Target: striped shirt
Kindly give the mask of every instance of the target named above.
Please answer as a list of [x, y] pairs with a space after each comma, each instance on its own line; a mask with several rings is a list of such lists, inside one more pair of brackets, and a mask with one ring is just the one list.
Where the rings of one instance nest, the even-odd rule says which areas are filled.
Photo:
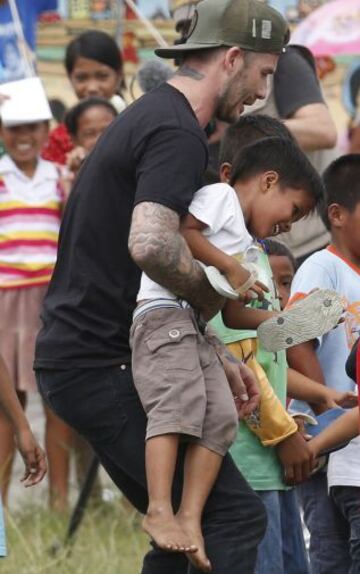
[[47, 284], [50, 280], [56, 259], [58, 238], [64, 198], [59, 182], [59, 175], [55, 165], [40, 158], [33, 178], [29, 178], [18, 168], [9, 156], [5, 155], [0, 160], [0, 289], [11, 288], [20, 288]]

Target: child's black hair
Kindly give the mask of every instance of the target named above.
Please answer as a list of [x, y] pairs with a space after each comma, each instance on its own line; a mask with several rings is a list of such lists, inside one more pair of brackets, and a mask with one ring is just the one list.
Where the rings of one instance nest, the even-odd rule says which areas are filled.
[[346, 208], [349, 212], [353, 212], [360, 200], [360, 154], [349, 154], [340, 157], [331, 163], [323, 173], [323, 180], [325, 188], [325, 194], [324, 199], [320, 207], [320, 213], [323, 221], [328, 230], [332, 229], [328, 214], [328, 209], [330, 205], [336, 203]]
[[103, 98], [97, 97], [90, 97], [81, 101], [70, 109], [66, 114], [64, 122], [68, 131], [72, 137], [76, 137], [78, 130], [78, 126], [80, 118], [85, 112], [91, 108], [96, 107], [105, 107], [108, 111], [114, 115], [114, 119], [118, 115], [116, 110], [114, 106], [107, 100]]
[[273, 171], [277, 173], [279, 177], [279, 183], [281, 187], [290, 187], [297, 190], [303, 189], [314, 201], [314, 209], [323, 201], [324, 189], [321, 178], [316, 170], [306, 156], [301, 150], [294, 140], [276, 137], [267, 137], [245, 147], [238, 152], [232, 164], [230, 184], [232, 186], [238, 181], [242, 181], [268, 171]]
[[220, 148], [219, 157], [219, 165], [226, 163], [232, 164], [235, 156], [243, 147], [266, 137], [281, 137], [293, 140], [293, 136], [288, 129], [283, 123], [276, 119], [266, 115], [258, 114], [260, 115], [249, 115], [240, 117], [238, 121], [228, 127], [223, 137]]
[[293, 266], [294, 272], [297, 270], [297, 264], [296, 260], [294, 256], [290, 250], [286, 245], [275, 240], [270, 238], [263, 239], [261, 242], [268, 256], [274, 255], [275, 256], [284, 256], [288, 258]]
[[80, 34], [71, 41], [66, 48], [65, 59], [65, 67], [68, 75], [70, 76], [74, 68], [77, 59], [81, 57], [97, 61], [110, 67], [117, 73], [122, 72], [123, 68], [123, 59], [119, 48], [113, 38], [103, 31], [97, 30], [90, 30]]

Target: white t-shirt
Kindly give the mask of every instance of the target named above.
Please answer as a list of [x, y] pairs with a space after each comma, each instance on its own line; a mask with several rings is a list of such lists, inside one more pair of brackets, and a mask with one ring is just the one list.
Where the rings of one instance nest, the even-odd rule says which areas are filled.
[[[342, 391], [355, 391], [355, 383], [346, 375], [345, 364], [351, 349], [360, 334], [360, 269], [342, 258], [332, 246], [309, 257], [299, 269], [295, 276], [292, 286], [292, 296], [296, 293], [306, 293], [315, 288], [327, 288], [335, 290], [344, 297], [347, 308], [344, 323], [320, 338], [317, 353], [327, 386]], [[357, 437], [345, 448], [331, 455], [328, 467], [328, 486], [360, 486], [360, 437]], [[292, 401], [291, 410], [309, 410], [308, 404], [298, 401]]]
[[[189, 212], [197, 219], [207, 226], [203, 232], [204, 236], [214, 245], [229, 255], [233, 255], [245, 252], [252, 243], [253, 239], [247, 230], [239, 200], [235, 191], [232, 187], [224, 183], [205, 186], [196, 192], [189, 207]], [[176, 299], [175, 295], [150, 279], [147, 275], [143, 272], [137, 300], [164, 298]]]

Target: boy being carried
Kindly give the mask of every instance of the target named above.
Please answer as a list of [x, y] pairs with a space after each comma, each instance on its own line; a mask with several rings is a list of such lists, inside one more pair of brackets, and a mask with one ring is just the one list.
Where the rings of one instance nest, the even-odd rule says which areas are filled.
[[[204, 504], [218, 473], [222, 459], [235, 437], [238, 423], [234, 402], [223, 371], [213, 350], [204, 337], [204, 325], [193, 310], [143, 274], [131, 334], [134, 381], [148, 417], [146, 456], [149, 503], [148, 513], [144, 520], [144, 528], [163, 549], [187, 552], [198, 568], [208, 570], [210, 565], [206, 557], [201, 534], [201, 516]], [[230, 262], [229, 268], [234, 269], [232, 256], [240, 253], [244, 255], [253, 242], [252, 235], [263, 238], [280, 230], [290, 229], [292, 223], [313, 210], [322, 198], [323, 190], [319, 176], [295, 143], [281, 138], [268, 138], [244, 149], [234, 163], [232, 185], [218, 184], [204, 187], [196, 193], [182, 225], [183, 233], [195, 257], [207, 265], [214, 265], [226, 271], [221, 261]], [[183, 495], [178, 514], [174, 516], [171, 501], [171, 488], [179, 441], [181, 435], [192, 437], [186, 455]], [[254, 313], [256, 317], [250, 318], [251, 310], [242, 308], [238, 302], [238, 315], [244, 312], [244, 322], [249, 320], [257, 326], [266, 319], [274, 316], [273, 312]], [[228, 276], [239, 288], [250, 273], [237, 262], [235, 272]], [[261, 291], [261, 284], [257, 283], [256, 290]]]

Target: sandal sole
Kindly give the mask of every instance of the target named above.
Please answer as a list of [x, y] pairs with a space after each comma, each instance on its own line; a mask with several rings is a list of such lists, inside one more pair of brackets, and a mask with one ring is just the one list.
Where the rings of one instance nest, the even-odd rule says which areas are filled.
[[328, 332], [337, 325], [344, 311], [344, 307], [341, 298], [336, 292], [324, 289], [312, 293], [279, 315], [263, 322], [258, 328], [257, 332], [260, 343], [265, 350], [272, 352], [277, 352], [317, 338]]

